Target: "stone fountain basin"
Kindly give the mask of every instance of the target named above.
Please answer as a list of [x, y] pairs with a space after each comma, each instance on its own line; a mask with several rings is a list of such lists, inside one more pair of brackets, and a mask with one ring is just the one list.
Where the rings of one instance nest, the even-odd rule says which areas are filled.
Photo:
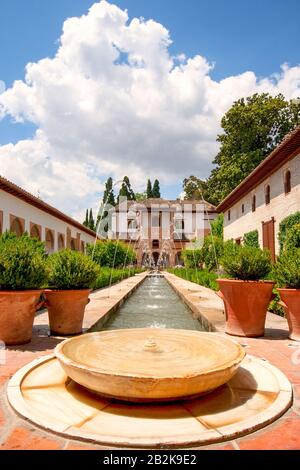
[[210, 392], [228, 382], [236, 372], [245, 355], [244, 349], [238, 344], [222, 336], [212, 333], [206, 333], [186, 330], [164, 329], [133, 329], [105, 331], [87, 334], [69, 339], [58, 345], [55, 350], [55, 354], [66, 374], [77, 383], [90, 390], [105, 397], [134, 402], [140, 402], [171, 401], [192, 398]]

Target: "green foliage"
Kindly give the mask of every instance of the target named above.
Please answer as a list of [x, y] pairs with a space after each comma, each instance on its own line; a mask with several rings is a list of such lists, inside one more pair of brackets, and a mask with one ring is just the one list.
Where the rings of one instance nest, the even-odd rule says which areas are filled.
[[145, 192], [141, 193], [135, 193], [135, 200], [138, 202], [142, 202], [146, 200], [147, 198], [147, 193]]
[[87, 208], [86, 210], [86, 214], [85, 219], [83, 223], [84, 226], [88, 227], [89, 223], [89, 212]]
[[243, 280], [252, 280], [254, 281], [266, 278], [270, 272], [272, 267], [271, 263], [271, 259], [269, 251], [253, 247], [247, 246], [227, 245], [225, 247], [223, 256], [221, 260], [221, 263], [224, 270], [231, 278]]
[[91, 230], [95, 231], [96, 229], [95, 221], [93, 216], [93, 212], [92, 209], [88, 210], [87, 208], [86, 212], [86, 216], [84, 221], [83, 224], [85, 226]]
[[294, 213], [282, 220], [279, 226], [279, 235], [278, 235], [280, 246], [280, 250], [281, 252], [284, 248], [285, 243], [287, 236], [288, 231], [295, 225], [296, 225], [300, 224], [300, 211], [299, 211], [295, 213]]
[[49, 287], [51, 288], [64, 290], [73, 289], [83, 289], [92, 288], [100, 272], [99, 266], [87, 256], [84, 253], [68, 250], [62, 250], [49, 256], [47, 264], [48, 264], [49, 276]]
[[111, 269], [111, 268], [104, 267], [100, 269], [100, 273], [94, 285], [94, 288], [97, 289], [103, 288], [112, 285], [121, 281], [136, 274], [143, 272], [143, 270], [138, 268]]
[[147, 186], [146, 193], [147, 199], [149, 199], [153, 197], [152, 190], [152, 186], [151, 181], [149, 178], [147, 182]]
[[153, 185], [152, 193], [152, 197], [155, 198], [161, 198], [160, 185], [158, 180], [156, 178]]
[[300, 224], [296, 224], [288, 230], [285, 243], [284, 246], [284, 250], [290, 251], [296, 248], [300, 248]]
[[184, 179], [183, 182], [183, 188], [185, 195], [185, 199], [188, 200], [206, 200], [207, 192], [207, 185], [206, 181], [202, 180], [199, 178], [195, 176], [191, 175], [190, 177]]
[[296, 248], [292, 250], [286, 250], [281, 254], [276, 263], [274, 267], [274, 275], [279, 287], [285, 287], [289, 288], [300, 289], [300, 248]]
[[131, 187], [131, 185], [128, 177], [126, 175], [123, 179], [122, 185], [119, 192], [118, 199], [118, 204], [119, 202], [121, 197], [125, 197], [127, 200], [131, 201], [135, 200], [135, 195]]
[[181, 255], [184, 262], [185, 267], [188, 268], [194, 268], [199, 267], [199, 266], [202, 261], [202, 253], [201, 249], [187, 249], [183, 250]]
[[213, 221], [210, 223], [211, 227], [211, 234], [216, 237], [217, 237], [222, 240], [223, 240], [223, 236], [224, 220], [224, 214], [218, 214], [217, 218]]
[[96, 245], [87, 245], [87, 254], [92, 257], [95, 262], [102, 267], [107, 266], [112, 268], [117, 267], [129, 265], [135, 263], [136, 259], [136, 255], [135, 251], [131, 246], [119, 241], [106, 240], [108, 241], [97, 241]]
[[273, 294], [275, 295], [275, 298], [271, 301], [267, 310], [273, 313], [282, 317], [286, 316], [283, 308], [280, 304], [280, 296], [278, 291], [275, 287], [273, 290]]
[[237, 100], [221, 120], [221, 125], [224, 132], [217, 139], [220, 144], [220, 150], [214, 161], [215, 166], [208, 181], [207, 196], [210, 202], [217, 204], [222, 200], [281, 142], [287, 133], [294, 129], [300, 122], [300, 104], [295, 101], [288, 101], [280, 94], [274, 97], [264, 93]]
[[216, 281], [217, 275], [214, 273], [207, 270], [200, 270], [189, 268], [188, 269], [182, 268], [171, 268], [167, 271], [179, 277], [184, 279], [198, 284], [216, 291], [218, 289], [218, 285]]
[[216, 236], [212, 235], [208, 235], [205, 239], [201, 251], [202, 253], [201, 258], [201, 262], [204, 263], [206, 269], [210, 271], [218, 269], [219, 261], [223, 254], [224, 248], [224, 244], [222, 239]]
[[24, 234], [19, 238], [13, 233], [5, 232], [0, 238], [0, 290], [23, 290], [38, 289], [44, 287], [47, 281], [46, 258], [45, 247], [43, 243]]
[[255, 230], [245, 233], [243, 238], [244, 240], [244, 245], [247, 246], [258, 248], [259, 248], [259, 235], [258, 230]]

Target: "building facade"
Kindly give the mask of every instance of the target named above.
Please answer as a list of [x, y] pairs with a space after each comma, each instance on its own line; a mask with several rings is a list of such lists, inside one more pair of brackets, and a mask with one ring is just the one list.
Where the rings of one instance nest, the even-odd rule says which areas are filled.
[[87, 243], [93, 243], [95, 240], [95, 233], [70, 217], [2, 177], [0, 177], [0, 234], [7, 230], [14, 232], [19, 236], [25, 232], [45, 242], [47, 251], [50, 253], [65, 248], [69, 248], [75, 250], [84, 252]]
[[150, 199], [140, 202], [121, 202], [117, 207], [112, 216], [111, 230], [108, 236], [112, 239], [122, 240], [131, 245], [137, 251], [138, 265], [168, 267], [182, 264], [181, 251], [188, 247], [196, 240], [202, 240], [210, 231], [210, 223], [217, 215], [215, 207], [205, 201]]
[[224, 212], [224, 240], [235, 240], [238, 244], [243, 243], [244, 235], [257, 229], [260, 247], [269, 249], [274, 260], [279, 253], [279, 245], [278, 236], [280, 222], [288, 216], [300, 210], [300, 125], [283, 140], [281, 144], [246, 178], [240, 184], [234, 191], [225, 198], [217, 208], [218, 213]]

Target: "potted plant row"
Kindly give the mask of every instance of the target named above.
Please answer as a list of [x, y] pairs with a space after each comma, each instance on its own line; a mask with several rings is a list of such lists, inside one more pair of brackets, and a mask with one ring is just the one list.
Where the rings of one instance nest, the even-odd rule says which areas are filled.
[[67, 335], [81, 333], [85, 306], [87, 305], [89, 292], [99, 274], [99, 266], [87, 256], [81, 253], [68, 250], [63, 250], [48, 257], [45, 251], [44, 243], [32, 238], [25, 234], [19, 237], [11, 233], [6, 233], [0, 237], [0, 340], [9, 345], [17, 345], [26, 343], [31, 340], [33, 323], [36, 312], [46, 301], [48, 307], [50, 327], [52, 333], [59, 335]]
[[272, 267], [270, 255], [269, 251], [249, 246], [238, 246], [228, 244], [224, 250], [224, 254], [221, 260], [221, 264], [226, 274], [229, 278], [221, 279], [217, 279], [219, 290], [218, 294], [224, 302], [226, 319], [226, 333], [232, 335], [237, 336], [258, 337], [264, 335], [266, 317], [268, 306], [273, 297], [273, 290], [275, 282], [266, 279], [270, 272]]

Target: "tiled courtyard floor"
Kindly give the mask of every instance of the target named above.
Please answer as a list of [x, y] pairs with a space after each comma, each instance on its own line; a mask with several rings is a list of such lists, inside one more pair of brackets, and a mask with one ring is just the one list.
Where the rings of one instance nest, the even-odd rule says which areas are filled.
[[[203, 447], [201, 449], [241, 450], [246, 449], [270, 449], [293, 450], [300, 449], [300, 343], [294, 342], [288, 339], [287, 334], [288, 330], [286, 321], [269, 313], [267, 323], [266, 336], [258, 339], [240, 338], [234, 338], [246, 347], [247, 353], [267, 360], [284, 372], [293, 385], [294, 401], [292, 408], [276, 422], [259, 431], [232, 441]], [[56, 449], [69, 450], [108, 449], [97, 445], [89, 444], [74, 440], [67, 440], [51, 433], [46, 432], [17, 416], [8, 403], [6, 397], [6, 386], [9, 379], [17, 370], [34, 359], [51, 353], [61, 339], [49, 337], [47, 327], [47, 314], [44, 313], [36, 317], [32, 342], [26, 345], [18, 347], [9, 347], [6, 351], [6, 363], [0, 366], [0, 446], [1, 450], [10, 449]], [[126, 280], [110, 289], [104, 289], [92, 295], [92, 300], [87, 309], [85, 327], [89, 328], [96, 320], [114, 305], [136, 285], [142, 280], [137, 276], [132, 279]], [[196, 310], [199, 296], [207, 299], [206, 305], [203, 299], [201, 304], [208, 319], [214, 318], [221, 333], [224, 326], [219, 301], [211, 291], [196, 285], [172, 277], [171, 282], [177, 284], [176, 288], [180, 290], [189, 302], [193, 303]], [[211, 312], [206, 306], [210, 305]]]

